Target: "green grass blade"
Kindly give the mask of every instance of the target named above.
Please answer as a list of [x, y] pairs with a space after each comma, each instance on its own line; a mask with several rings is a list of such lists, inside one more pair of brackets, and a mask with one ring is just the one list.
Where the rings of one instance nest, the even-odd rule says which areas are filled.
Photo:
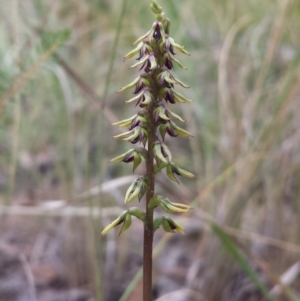
[[249, 263], [244, 255], [235, 244], [232, 240], [220, 227], [213, 223], [212, 228], [213, 232], [217, 235], [219, 239], [223, 246], [230, 254], [252, 281], [263, 295], [269, 300], [273, 301], [277, 301], [279, 300], [275, 298], [269, 294], [269, 290], [262, 281], [261, 281], [256, 273]]

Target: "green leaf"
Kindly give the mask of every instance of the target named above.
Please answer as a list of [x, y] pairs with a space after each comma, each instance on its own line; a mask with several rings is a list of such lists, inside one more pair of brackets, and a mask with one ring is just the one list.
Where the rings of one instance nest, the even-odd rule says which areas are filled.
[[224, 248], [226, 249], [239, 265], [242, 269], [265, 297], [269, 300], [274, 301], [279, 301], [271, 295], [269, 294], [269, 290], [265, 285], [259, 278], [257, 274], [250, 264], [249, 265], [248, 261], [244, 255], [239, 249], [229, 236], [217, 225], [213, 223], [212, 228], [213, 232], [217, 235]]

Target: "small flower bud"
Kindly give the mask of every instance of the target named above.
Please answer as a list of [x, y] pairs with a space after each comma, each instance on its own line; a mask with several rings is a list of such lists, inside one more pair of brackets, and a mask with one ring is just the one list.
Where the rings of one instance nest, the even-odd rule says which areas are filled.
[[[126, 141], [130, 141], [133, 144], [140, 142], [143, 142], [144, 146], [147, 141], [148, 135], [148, 134], [147, 130], [139, 126], [134, 128], [133, 129], [124, 133], [122, 133], [120, 134], [112, 137], [117, 138], [125, 138], [122, 140]], [[129, 136], [127, 135], [132, 134]], [[129, 137], [126, 137], [127, 136]]]
[[141, 156], [136, 150], [131, 150], [126, 153], [111, 160], [111, 162], [119, 162], [124, 161], [122, 162], [127, 163], [134, 162], [133, 167], [133, 173], [137, 167], [138, 167], [141, 162], [142, 161]]
[[167, 56], [165, 56], [164, 59], [164, 63], [165, 67], [166, 67], [170, 70], [174, 69], [173, 68], [173, 64], [171, 59]]
[[163, 23], [164, 29], [166, 34], [169, 34], [170, 22], [171, 21], [167, 18], [164, 18]]
[[132, 201], [133, 201], [137, 196], [139, 200], [142, 198], [147, 188], [147, 185], [144, 177], [142, 176], [140, 176], [140, 177], [133, 181], [126, 193], [124, 203], [127, 204]]
[[157, 64], [153, 51], [150, 55], [149, 53], [149, 60], [148, 58], [150, 65], [150, 66], [149, 70], [153, 70], [157, 68]]
[[149, 87], [151, 84], [149, 76], [147, 73], [142, 73], [144, 74], [141, 74], [139, 78], [138, 79], [138, 80], [135, 85], [135, 90], [134, 88], [133, 94], [137, 94], [143, 89], [146, 87]]
[[130, 67], [130, 68], [134, 68], [140, 65], [142, 65], [143, 66], [139, 69], [144, 69], [142, 68], [146, 67], [144, 71], [147, 73], [157, 68], [157, 63], [153, 52], [151, 52], [147, 55], [141, 60]]
[[162, 7], [159, 6], [155, 0], [152, 0], [151, 4], [150, 5], [151, 10], [156, 14], [160, 14], [162, 11]]
[[165, 144], [161, 144], [160, 142], [156, 142], [154, 148], [154, 156], [156, 160], [158, 167], [160, 164], [160, 162], [162, 162], [166, 164], [168, 164], [170, 160], [171, 156], [171, 154], [169, 150]]
[[165, 100], [166, 102], [170, 102], [171, 104], [175, 104], [176, 100], [175, 102], [175, 98], [173, 92], [172, 93], [171, 89], [169, 89], [165, 88], [161, 90], [160, 93]]
[[150, 46], [151, 44], [154, 48], [156, 46], [157, 42], [159, 42], [160, 39], [162, 39], [162, 41], [165, 41], [165, 32], [163, 26], [161, 22], [156, 21], [156, 22], [153, 23], [152, 28], [149, 34], [149, 38]]
[[164, 121], [169, 121], [170, 119], [167, 115], [167, 110], [162, 106], [158, 106], [154, 111], [155, 116], [155, 120], [158, 121], [160, 119], [162, 119]]
[[170, 123], [171, 122], [167, 122], [166, 124], [161, 125], [159, 129], [161, 136], [164, 141], [165, 137], [165, 135], [167, 132], [169, 136], [172, 137], [177, 137], [178, 135], [176, 131], [174, 129]]
[[131, 130], [136, 127], [147, 123], [147, 119], [144, 117], [140, 115], [137, 116], [132, 120], [130, 125], [129, 130]]

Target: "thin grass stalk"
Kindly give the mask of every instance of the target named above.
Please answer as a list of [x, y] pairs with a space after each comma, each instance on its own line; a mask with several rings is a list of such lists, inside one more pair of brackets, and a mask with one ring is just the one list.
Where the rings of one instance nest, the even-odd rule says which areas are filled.
[[[102, 140], [99, 149], [99, 160], [98, 164], [99, 172], [99, 183], [103, 182], [104, 176], [104, 172], [103, 159], [105, 151], [105, 126], [104, 122], [105, 118], [103, 109], [106, 105], [106, 99], [108, 94], [111, 78], [112, 73], [117, 50], [124, 17], [126, 9], [127, 0], [123, 0], [121, 9], [120, 14], [118, 18], [116, 32], [110, 55], [107, 73], [105, 80], [104, 89], [102, 96], [101, 105], [102, 109], [100, 112], [100, 117], [98, 120], [98, 128], [101, 133]], [[96, 295], [97, 301], [101, 301], [104, 300], [103, 295], [102, 278], [103, 268], [100, 260], [103, 256], [102, 253], [101, 240], [102, 242], [101, 236], [99, 232], [100, 227], [99, 226], [102, 222], [102, 215], [100, 212], [99, 218], [96, 220], [92, 219], [95, 237], [95, 245], [96, 251], [97, 263], [97, 268], [95, 269], [96, 285]], [[98, 207], [101, 213], [101, 206], [102, 193], [100, 193], [99, 198]], [[90, 201], [89, 204], [91, 211], [91, 216], [93, 216], [93, 205]]]
[[[14, 113], [13, 120], [12, 146], [11, 159], [9, 171], [9, 185], [8, 192], [6, 200], [6, 205], [9, 205], [13, 196], [15, 188], [15, 181], [17, 165], [17, 161], [19, 145], [19, 139], [21, 118], [20, 97], [21, 99], [20, 92], [15, 95]], [[19, 11], [18, 6], [19, 8], [19, 0], [12, 0], [12, 14], [14, 23], [15, 45], [15, 59], [18, 70], [20, 70], [20, 41]]]

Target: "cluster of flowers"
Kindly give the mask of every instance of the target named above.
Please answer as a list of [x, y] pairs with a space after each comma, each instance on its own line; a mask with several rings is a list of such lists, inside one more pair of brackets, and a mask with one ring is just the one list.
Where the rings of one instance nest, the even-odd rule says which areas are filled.
[[[178, 182], [177, 176], [193, 178], [193, 174], [177, 166], [172, 160], [172, 154], [164, 142], [166, 134], [172, 137], [182, 136], [189, 137], [193, 135], [177, 125], [174, 121], [185, 122], [182, 118], [168, 108], [167, 104], [192, 102], [174, 89], [174, 85], [179, 85], [187, 89], [189, 87], [174, 77], [171, 72], [175, 63], [181, 68], [186, 69], [175, 57], [175, 50], [188, 55], [184, 47], [177, 44], [169, 35], [169, 21], [162, 12], [160, 7], [154, 4], [151, 8], [157, 15], [157, 20], [153, 23], [152, 28], [135, 42], [136, 48], [125, 56], [124, 60], [131, 58], [138, 54], [137, 62], [131, 68], [139, 67], [142, 72], [133, 82], [119, 90], [119, 92], [133, 89], [134, 97], [124, 102], [129, 104], [134, 103], [142, 109], [131, 118], [114, 123], [114, 126], [127, 127], [128, 131], [113, 137], [120, 138], [133, 144], [142, 143], [143, 147], [134, 148], [110, 161], [115, 162], [133, 162], [133, 171], [139, 166], [143, 158], [146, 162], [148, 151], [152, 152], [155, 160], [154, 173], [157, 173], [164, 169], [171, 180]], [[102, 231], [103, 235], [119, 224], [123, 224], [120, 233], [128, 229], [131, 223], [131, 216], [135, 216], [141, 220], [145, 221], [145, 212], [134, 206], [123, 213]], [[129, 187], [125, 197], [125, 205], [137, 198], [141, 200], [148, 188], [149, 178], [145, 175], [137, 178]], [[148, 204], [149, 208], [160, 206], [168, 213], [180, 213], [190, 211], [190, 206], [171, 202], [166, 198], [155, 195]], [[162, 216], [153, 220], [154, 230], [162, 226], [165, 231], [184, 233], [184, 229], [170, 218]], [[155, 138], [151, 144], [148, 140], [149, 134], [155, 132]]]

